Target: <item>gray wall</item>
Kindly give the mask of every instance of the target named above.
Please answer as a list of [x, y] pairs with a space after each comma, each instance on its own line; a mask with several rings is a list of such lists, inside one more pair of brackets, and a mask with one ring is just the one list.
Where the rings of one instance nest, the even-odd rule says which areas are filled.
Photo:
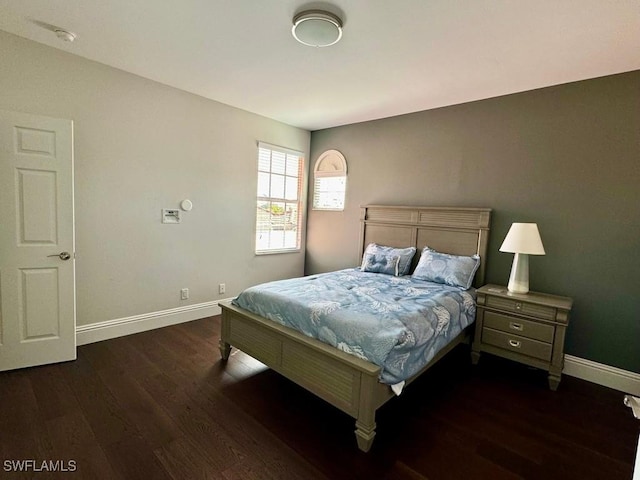
[[506, 284], [513, 255], [497, 251], [512, 222], [537, 222], [547, 254], [530, 258], [530, 289], [574, 297], [574, 309], [568, 334], [566, 353], [640, 373], [640, 96], [640, 71], [628, 73], [370, 122], [312, 132], [310, 168], [325, 149], [337, 149], [346, 156], [349, 171], [345, 212], [308, 211], [306, 274], [353, 266], [358, 263], [359, 205], [377, 204], [490, 207], [494, 209], [487, 267], [487, 282]]
[[[255, 257], [254, 246], [257, 145], [258, 140], [303, 151], [308, 156], [310, 136], [309, 132], [187, 93], [5, 33], [0, 31], [0, 108], [73, 120], [75, 131], [75, 182], [77, 269], [77, 319], [79, 325], [119, 318], [230, 297], [246, 287], [264, 281], [301, 275], [304, 267], [304, 249], [299, 253]], [[179, 226], [160, 224], [161, 208], [177, 208], [180, 200], [190, 198], [195, 206]], [[179, 293], [182, 286], [190, 289], [191, 299], [181, 302]], [[217, 284], [224, 282], [227, 286], [226, 295], [218, 295]]]

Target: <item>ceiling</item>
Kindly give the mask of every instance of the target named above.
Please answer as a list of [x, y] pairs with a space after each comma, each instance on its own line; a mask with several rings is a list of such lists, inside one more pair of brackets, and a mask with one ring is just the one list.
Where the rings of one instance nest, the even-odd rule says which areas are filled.
[[[301, 128], [313, 130], [451, 105], [569, 82], [640, 69], [640, 1], [634, 0], [335, 0], [331, 3], [295, 0], [0, 0], [0, 29], [184, 90]], [[340, 15], [344, 22], [343, 40], [330, 48], [312, 48], [296, 43], [291, 34], [292, 16], [304, 9], [321, 7]], [[41, 24], [59, 26], [78, 34], [75, 43], [64, 43]]]

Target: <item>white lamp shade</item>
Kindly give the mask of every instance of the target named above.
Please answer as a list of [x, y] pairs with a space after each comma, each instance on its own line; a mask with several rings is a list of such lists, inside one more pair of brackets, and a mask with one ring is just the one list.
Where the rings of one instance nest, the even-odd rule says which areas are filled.
[[499, 250], [502, 252], [517, 253], [533, 255], [544, 255], [545, 251], [542, 243], [538, 229], [537, 224], [533, 223], [513, 223], [504, 240]]

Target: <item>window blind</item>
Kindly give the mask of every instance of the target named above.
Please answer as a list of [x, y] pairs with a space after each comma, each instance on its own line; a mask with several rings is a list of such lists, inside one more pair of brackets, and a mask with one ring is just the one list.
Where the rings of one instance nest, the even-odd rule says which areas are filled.
[[255, 250], [257, 254], [277, 253], [300, 250], [301, 238], [301, 221], [302, 213], [301, 204], [303, 161], [303, 156], [302, 152], [259, 142], [258, 147], [258, 175], [256, 217], [256, 237]]

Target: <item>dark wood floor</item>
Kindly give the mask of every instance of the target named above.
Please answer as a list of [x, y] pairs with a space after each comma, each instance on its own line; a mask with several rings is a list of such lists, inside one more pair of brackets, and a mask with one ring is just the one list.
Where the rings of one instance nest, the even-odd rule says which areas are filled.
[[[623, 394], [566, 376], [557, 392], [548, 391], [544, 373], [485, 355], [477, 367], [470, 366], [467, 348], [461, 346], [379, 411], [377, 436], [371, 451], [366, 455], [355, 448], [354, 420], [235, 349], [227, 365], [220, 362], [217, 347], [219, 321], [216, 317], [80, 347], [77, 361], [0, 374], [0, 478], [179, 479], [434, 479], [630, 479], [640, 425], [622, 403]], [[20, 459], [76, 461], [77, 472], [55, 475], [43, 473], [20, 475], [5, 471], [6, 461]]]

